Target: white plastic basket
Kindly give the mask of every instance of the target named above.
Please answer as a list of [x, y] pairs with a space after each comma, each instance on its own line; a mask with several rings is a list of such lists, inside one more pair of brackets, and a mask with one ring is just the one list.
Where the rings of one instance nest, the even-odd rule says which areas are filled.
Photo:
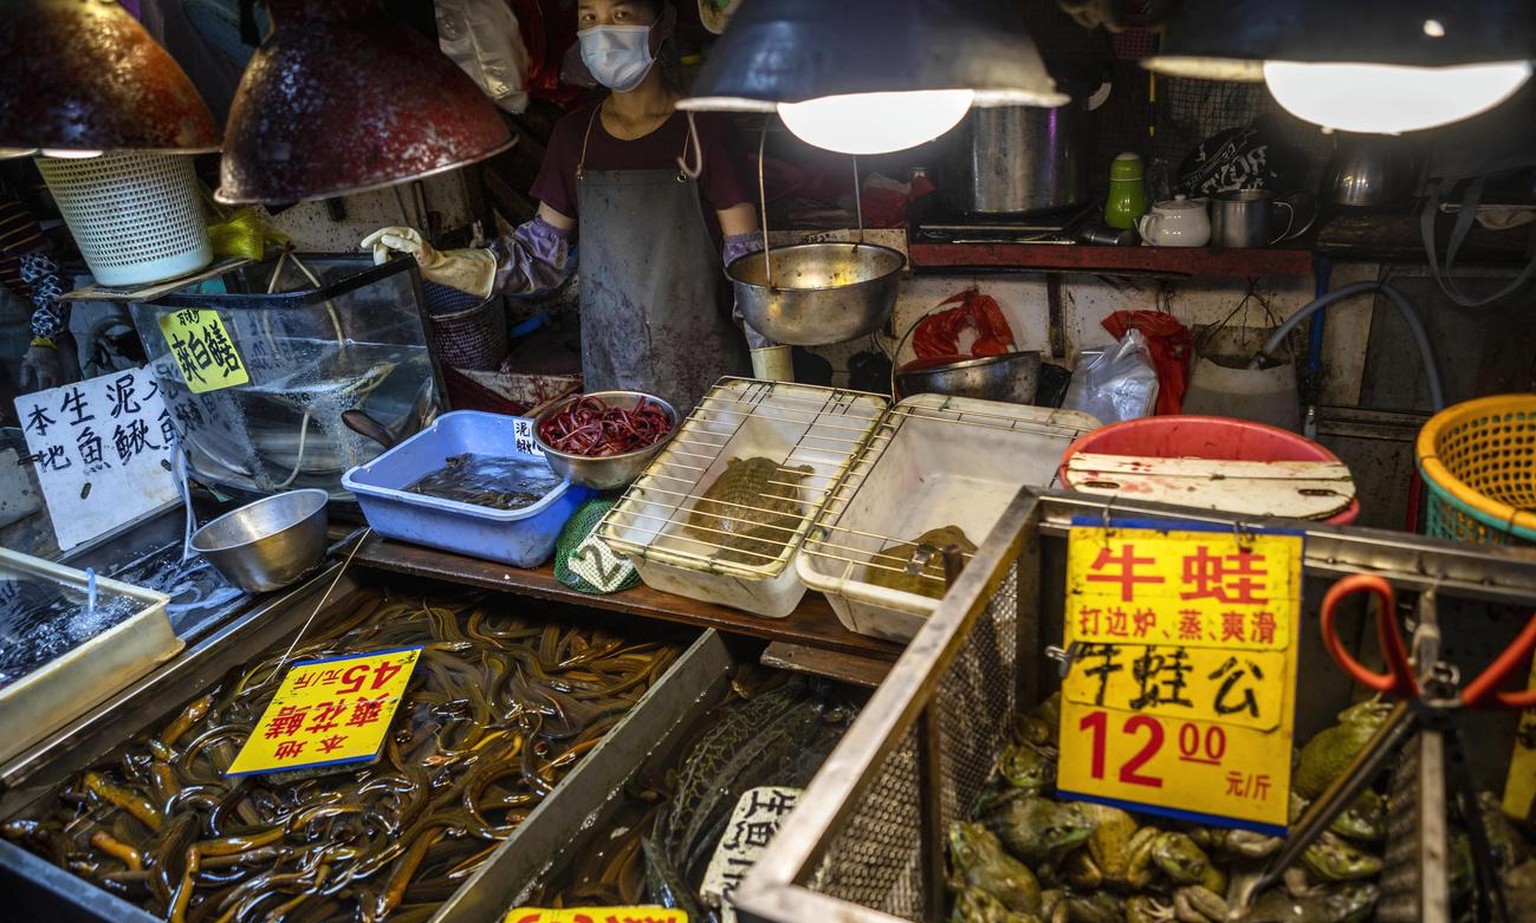
[[940, 600], [867, 582], [871, 567], [895, 571], [889, 559], [877, 560], [879, 551], [911, 540], [931, 529], [953, 523], [974, 543], [980, 546], [1020, 487], [1050, 487], [1062, 454], [1078, 436], [1099, 427], [1099, 421], [1085, 413], [923, 393], [907, 399], [892, 408], [823, 509], [796, 560], [797, 573], [808, 587], [822, 591], [845, 627], [854, 632], [904, 642], [914, 636]]
[[210, 264], [213, 256], [190, 156], [126, 152], [85, 158], [38, 157], [36, 163], [97, 283], [111, 287], [136, 286], [189, 274]]

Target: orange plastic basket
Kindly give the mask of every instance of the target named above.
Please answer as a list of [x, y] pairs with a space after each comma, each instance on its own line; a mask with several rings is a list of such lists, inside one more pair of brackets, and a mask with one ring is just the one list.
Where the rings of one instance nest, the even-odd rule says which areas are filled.
[[1421, 430], [1415, 447], [1420, 472], [1429, 490], [1427, 496], [1427, 531], [1429, 535], [1485, 544], [1536, 544], [1536, 394], [1512, 394], [1488, 397], [1457, 404], [1435, 415]]

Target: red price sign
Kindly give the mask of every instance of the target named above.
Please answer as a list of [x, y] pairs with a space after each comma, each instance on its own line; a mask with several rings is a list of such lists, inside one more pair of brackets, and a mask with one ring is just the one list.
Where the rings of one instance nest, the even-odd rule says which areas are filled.
[[1074, 527], [1070, 536], [1066, 640], [1072, 657], [1063, 685], [1062, 726], [1058, 787], [1067, 796], [1119, 802], [1131, 808], [1282, 833], [1287, 819], [1295, 677], [1295, 615], [1299, 610], [1301, 538], [1298, 534], [1210, 532], [1181, 527], [1166, 529]]

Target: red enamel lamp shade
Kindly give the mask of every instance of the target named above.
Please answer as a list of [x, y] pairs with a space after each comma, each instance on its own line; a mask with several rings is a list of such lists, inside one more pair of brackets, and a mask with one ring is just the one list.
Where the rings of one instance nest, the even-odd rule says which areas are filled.
[[275, 28], [246, 69], [229, 115], [217, 200], [222, 202], [283, 204], [361, 192], [463, 166], [506, 150], [515, 140], [492, 103], [429, 39], [384, 13], [376, 0], [267, 0]]
[[180, 66], [116, 0], [0, 0], [0, 157], [41, 152], [61, 156], [130, 151], [170, 153], [197, 153], [219, 149], [219, 132], [210, 111]]

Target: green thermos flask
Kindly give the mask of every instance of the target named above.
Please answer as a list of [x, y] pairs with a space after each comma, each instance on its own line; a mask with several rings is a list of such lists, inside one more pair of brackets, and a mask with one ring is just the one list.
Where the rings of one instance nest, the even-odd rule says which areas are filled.
[[1109, 189], [1104, 214], [1105, 222], [1113, 228], [1130, 229], [1135, 227], [1137, 219], [1147, 210], [1144, 177], [1144, 166], [1138, 154], [1126, 152], [1117, 156], [1111, 165]]

